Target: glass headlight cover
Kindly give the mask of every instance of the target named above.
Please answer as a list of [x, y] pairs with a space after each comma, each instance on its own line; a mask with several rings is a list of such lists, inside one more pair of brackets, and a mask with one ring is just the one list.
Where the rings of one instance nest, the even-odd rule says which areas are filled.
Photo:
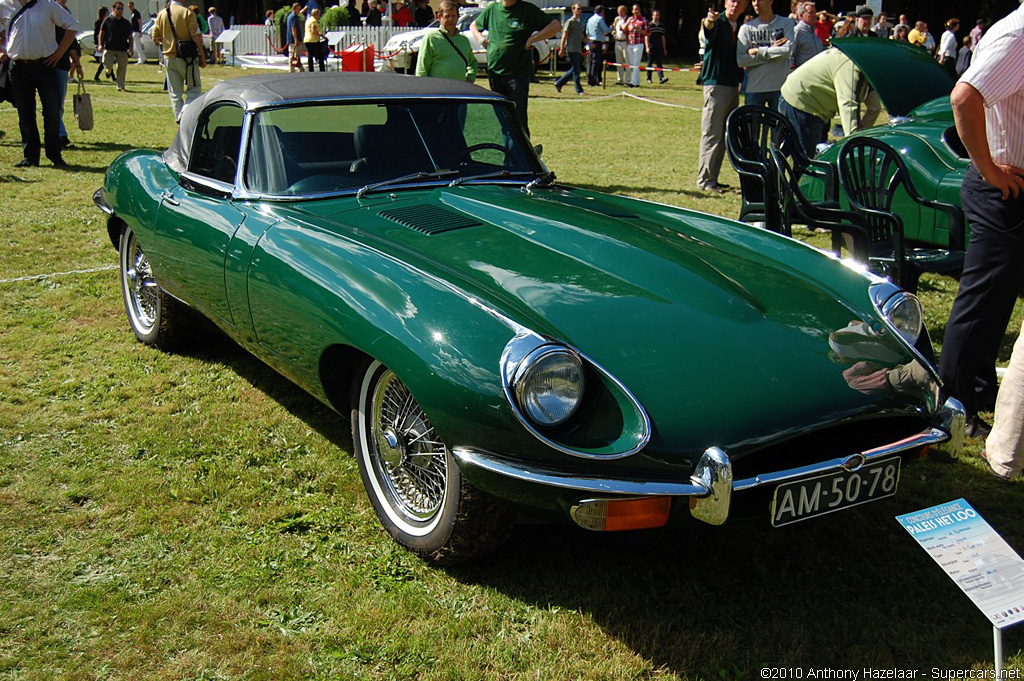
[[543, 427], [556, 426], [568, 420], [580, 405], [584, 391], [584, 373], [581, 359], [567, 348], [556, 346], [545, 346], [535, 350], [522, 361], [515, 373], [512, 388], [519, 407], [534, 424]]
[[881, 308], [882, 313], [906, 341], [913, 346], [920, 336], [923, 326], [923, 308], [919, 300], [913, 295], [904, 291], [900, 290], [885, 301]]

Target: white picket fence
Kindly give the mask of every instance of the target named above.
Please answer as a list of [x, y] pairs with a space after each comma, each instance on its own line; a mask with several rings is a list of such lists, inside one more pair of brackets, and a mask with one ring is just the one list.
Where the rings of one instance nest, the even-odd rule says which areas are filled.
[[[261, 24], [236, 24], [230, 28], [240, 30], [240, 34], [234, 41], [234, 50], [236, 55], [275, 55], [275, 48], [280, 48], [280, 37], [276, 32], [273, 38], [273, 44], [267, 39], [266, 26]], [[377, 53], [381, 50], [391, 36], [398, 33], [418, 30], [414, 28], [399, 28], [387, 26], [380, 27], [341, 27], [338, 31], [345, 33], [340, 46], [343, 48], [355, 43], [372, 44], [376, 46]]]

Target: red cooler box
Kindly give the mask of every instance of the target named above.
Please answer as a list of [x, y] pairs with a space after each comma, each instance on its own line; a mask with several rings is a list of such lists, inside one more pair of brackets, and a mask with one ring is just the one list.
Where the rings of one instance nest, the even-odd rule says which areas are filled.
[[363, 71], [374, 72], [374, 64], [375, 52], [373, 44], [367, 45], [355, 43], [343, 49], [341, 59], [342, 67], [342, 71]]

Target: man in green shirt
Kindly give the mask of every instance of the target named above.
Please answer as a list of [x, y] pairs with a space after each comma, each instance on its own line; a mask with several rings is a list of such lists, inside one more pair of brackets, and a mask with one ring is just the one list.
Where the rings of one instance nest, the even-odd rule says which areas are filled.
[[739, 20], [746, 10], [748, 0], [725, 0], [724, 12], [720, 13], [711, 7], [702, 23], [705, 39], [707, 43], [698, 82], [703, 85], [703, 105], [698, 163], [697, 187], [705, 191], [723, 193], [729, 188], [719, 183], [718, 178], [725, 154], [725, 126], [728, 115], [739, 105], [739, 86], [743, 78], [743, 71], [737, 64], [736, 49]]
[[426, 76], [446, 78], [460, 81], [473, 82], [476, 77], [477, 63], [468, 38], [457, 32], [458, 6], [453, 0], [445, 0], [440, 4], [437, 16], [441, 24], [440, 30], [428, 32], [421, 44], [415, 72], [416, 76]]
[[836, 48], [829, 48], [791, 72], [782, 87], [779, 111], [793, 124], [807, 154], [813, 156], [817, 144], [823, 141], [827, 126], [838, 111], [846, 135], [859, 130], [860, 104], [866, 99], [869, 89], [868, 83], [851, 59]]
[[[470, 26], [475, 38], [487, 48], [487, 70], [491, 90], [510, 98], [515, 104], [518, 117], [529, 136], [527, 109], [529, 85], [533, 72], [532, 48], [535, 43], [555, 36], [561, 29], [561, 21], [553, 19], [538, 7], [525, 0], [502, 0], [487, 6]], [[482, 31], [489, 31], [485, 37]]]

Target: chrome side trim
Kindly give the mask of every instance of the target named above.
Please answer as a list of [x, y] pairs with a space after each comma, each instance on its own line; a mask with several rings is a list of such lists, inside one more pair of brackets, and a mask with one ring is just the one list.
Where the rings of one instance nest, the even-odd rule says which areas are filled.
[[729, 514], [733, 484], [732, 466], [727, 454], [717, 447], [711, 447], [705, 450], [690, 480], [709, 489], [709, 496], [693, 499], [690, 504], [690, 510], [693, 517], [709, 524], [716, 525], [724, 524]]
[[710, 489], [692, 480], [686, 483], [679, 483], [660, 481], [625, 480], [573, 475], [537, 466], [512, 462], [487, 452], [457, 447], [451, 452], [460, 465], [467, 465], [517, 480], [569, 490], [600, 494], [642, 496], [704, 496], [710, 493]]
[[107, 214], [113, 216], [114, 214], [113, 208], [106, 201], [103, 196], [103, 191], [101, 187], [94, 192], [93, 199], [94, 204], [102, 211]]

